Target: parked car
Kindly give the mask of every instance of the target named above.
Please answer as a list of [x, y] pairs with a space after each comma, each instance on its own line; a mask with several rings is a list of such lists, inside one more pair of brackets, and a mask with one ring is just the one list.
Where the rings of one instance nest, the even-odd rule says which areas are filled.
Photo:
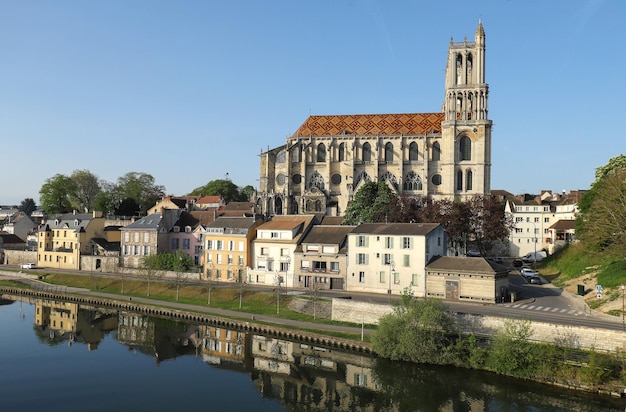
[[529, 283], [532, 284], [537, 284], [541, 285], [542, 283], [542, 281], [540, 277], [536, 276], [533, 276], [529, 278]]
[[520, 270], [520, 274], [525, 278], [528, 279], [537, 275], [538, 274], [531, 269], [526, 267], [522, 267]]
[[517, 258], [513, 260], [513, 266], [516, 267], [522, 267], [523, 265], [523, 261], [521, 259]]
[[503, 264], [504, 262], [503, 258], [501, 257], [496, 257], [494, 258], [493, 259], [494, 263]]
[[25, 263], [21, 265], [21, 269], [36, 269], [36, 264], [34, 263]]
[[480, 257], [481, 255], [480, 251], [476, 250], [469, 250], [466, 255], [468, 257]]

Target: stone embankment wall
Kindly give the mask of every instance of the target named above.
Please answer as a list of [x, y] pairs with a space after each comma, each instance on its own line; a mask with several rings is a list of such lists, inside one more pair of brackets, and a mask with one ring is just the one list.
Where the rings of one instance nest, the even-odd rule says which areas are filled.
[[[570, 347], [608, 352], [622, 351], [626, 350], [626, 333], [620, 330], [599, 329], [582, 326], [575, 326], [533, 321], [531, 325], [532, 331], [530, 341], [549, 343], [558, 343]], [[332, 320], [342, 321], [355, 323], [378, 324], [379, 319], [384, 315], [392, 312], [392, 308], [388, 305], [377, 304], [353, 301], [345, 299], [332, 299]], [[455, 318], [464, 333], [473, 333], [480, 336], [490, 336], [502, 329], [507, 318], [500, 317], [465, 314], [456, 314]]]

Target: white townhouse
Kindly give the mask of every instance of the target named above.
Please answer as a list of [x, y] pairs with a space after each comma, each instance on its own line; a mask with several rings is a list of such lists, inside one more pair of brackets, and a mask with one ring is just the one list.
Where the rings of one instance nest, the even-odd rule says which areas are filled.
[[264, 223], [257, 227], [256, 238], [252, 242], [252, 265], [248, 272], [248, 282], [252, 284], [277, 285], [284, 287], [294, 287], [294, 252], [300, 244], [313, 225], [317, 223], [317, 218], [313, 215], [282, 215], [273, 217], [270, 221]]
[[376, 293], [400, 295], [406, 287], [411, 287], [415, 297], [424, 297], [426, 293], [426, 275], [425, 266], [434, 256], [446, 256], [446, 234], [443, 227], [437, 223], [365, 223], [358, 226], [348, 234], [348, 260], [346, 286], [347, 291]]

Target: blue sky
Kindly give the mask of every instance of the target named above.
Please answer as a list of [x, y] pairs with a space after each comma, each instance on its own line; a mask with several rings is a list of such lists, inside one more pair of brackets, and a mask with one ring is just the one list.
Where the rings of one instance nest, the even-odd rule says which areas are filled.
[[490, 86], [489, 117], [493, 120], [492, 189], [504, 189], [514, 193], [587, 189], [594, 178], [595, 169], [626, 150], [619, 128], [625, 116], [620, 109], [626, 58], [622, 48], [626, 2], [605, 0], [486, 0], [434, 2], [366, 0], [165, 1], [155, 0], [63, 1], [30, 1], [0, 2], [0, 204], [17, 204], [29, 196], [39, 203], [39, 190], [46, 179], [58, 173], [69, 175], [76, 169], [86, 169], [110, 183], [128, 172], [150, 173], [172, 195], [183, 195], [208, 182], [228, 175], [237, 186], [258, 185], [260, 151], [282, 145], [309, 115], [439, 112], [443, 101], [445, 66], [449, 41], [473, 40], [478, 21], [482, 20], [486, 34], [486, 78]]

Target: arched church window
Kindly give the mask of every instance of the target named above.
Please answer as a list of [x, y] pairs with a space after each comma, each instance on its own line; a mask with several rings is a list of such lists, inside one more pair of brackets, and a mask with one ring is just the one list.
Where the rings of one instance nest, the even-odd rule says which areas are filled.
[[320, 212], [322, 209], [322, 202], [320, 200], [316, 200], [315, 203], [315, 210], [316, 212]]
[[367, 142], [363, 144], [362, 149], [362, 161], [366, 162], [370, 162], [371, 160], [371, 145]]
[[472, 186], [473, 174], [471, 170], [468, 170], [466, 173], [466, 178], [465, 187], [467, 191], [472, 190]]
[[456, 61], [456, 84], [462, 84], [462, 56], [461, 54], [457, 54]]
[[473, 83], [472, 78], [472, 71], [473, 61], [473, 57], [471, 53], [469, 53], [467, 57], [466, 67], [467, 75], [467, 84], [471, 84]]
[[338, 153], [338, 161], [344, 161], [345, 159], [345, 143], [341, 143], [339, 146]]
[[319, 143], [317, 147], [317, 162], [325, 162], [326, 160], [326, 149], [324, 144], [323, 143]]
[[459, 148], [460, 154], [459, 159], [462, 161], [467, 160], [471, 160], [471, 141], [469, 137], [465, 136], [463, 136], [460, 140]]
[[285, 163], [286, 156], [286, 152], [285, 150], [281, 150], [277, 155], [276, 159], [276, 163]]
[[432, 160], [435, 161], [439, 161], [441, 158], [441, 148], [439, 142], [434, 142], [432, 146]]
[[393, 152], [393, 145], [391, 142], [387, 142], [385, 145], [385, 162], [393, 162], [394, 153]]
[[403, 185], [403, 190], [422, 190], [422, 182], [420, 177], [413, 171], [409, 171], [405, 177]]
[[371, 179], [367, 172], [364, 171], [360, 173], [355, 180], [354, 187], [357, 187], [361, 181], [369, 182]]
[[299, 163], [301, 158], [301, 149], [299, 145], [295, 145], [291, 150], [291, 162], [294, 163]]
[[418, 152], [418, 146], [416, 142], [411, 142], [409, 146], [409, 161], [416, 161], [420, 160], [418, 158], [419, 153]]
[[456, 190], [460, 191], [462, 190], [463, 182], [463, 174], [461, 170], [457, 171], [456, 182]]

